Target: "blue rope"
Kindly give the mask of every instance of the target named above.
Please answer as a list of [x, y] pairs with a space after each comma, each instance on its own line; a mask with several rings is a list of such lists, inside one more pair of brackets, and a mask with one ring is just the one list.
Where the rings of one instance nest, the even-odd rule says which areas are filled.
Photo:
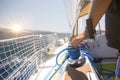
[[[58, 58], [62, 52], [63, 53], [66, 49], [67, 50], [69, 49], [68, 48], [64, 49], [57, 54], [56, 59], [56, 63], [58, 66], [62, 65], [58, 63]], [[66, 57], [65, 60], [67, 57], [66, 55]]]
[[[93, 57], [87, 52], [85, 47], [83, 46], [81, 46], [77, 48], [75, 48], [71, 46], [68, 47], [59, 52], [56, 57], [56, 63], [58, 66], [57, 70], [55, 71], [49, 79], [50, 80], [52, 79], [57, 72], [62, 66], [66, 60], [67, 59], [70, 57], [72, 57], [74, 59], [79, 57], [81, 53], [82, 53], [88, 57], [91, 61], [93, 61]], [[65, 58], [61, 64], [58, 63], [58, 58], [61, 54], [62, 53], [67, 50], [68, 51], [67, 56], [66, 54]]]
[[[73, 59], [75, 59], [79, 57], [81, 53], [82, 54], [83, 54], [88, 57], [88, 58], [91, 62], [94, 67], [97, 68], [95, 66], [94, 59], [87, 51], [85, 46], [80, 46], [77, 48], [75, 48], [71, 46], [68, 47], [59, 52], [56, 57], [56, 63], [58, 66], [58, 68], [56, 70], [49, 79], [50, 80], [52, 79], [57, 72], [62, 66], [66, 60], [70, 57]], [[67, 50], [68, 51], [67, 56], [66, 54], [65, 58], [61, 64], [58, 63], [58, 59], [62, 52], [63, 54], [63, 52]], [[105, 75], [108, 75], [106, 80], [110, 80], [111, 75], [112, 76], [116, 76], [115, 75], [114, 71], [113, 73], [109, 73]], [[103, 79], [99, 77], [100, 79], [101, 80]]]
[[56, 59], [56, 63], [58, 66], [58, 68], [56, 70], [49, 79], [50, 80], [52, 79], [57, 72], [62, 66], [66, 60], [67, 59], [67, 55], [64, 60], [60, 65], [58, 62], [58, 58], [60, 55], [62, 53], [67, 50], [69, 49], [67, 48], [64, 49], [57, 54]]
[[64, 60], [62, 64], [58, 66], [58, 68], [56, 70], [49, 79], [50, 80], [52, 79], [57, 72], [62, 66], [64, 64], [65, 60]]
[[82, 53], [88, 57], [90, 61], [92, 61], [93, 63], [94, 59], [90, 54], [89, 54], [84, 46], [80, 46], [79, 49], [80, 47], [80, 53]]

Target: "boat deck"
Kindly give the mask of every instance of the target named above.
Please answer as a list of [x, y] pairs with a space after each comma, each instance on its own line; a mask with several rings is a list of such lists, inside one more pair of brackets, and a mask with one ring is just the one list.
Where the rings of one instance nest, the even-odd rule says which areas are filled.
[[[98, 80], [98, 77], [94, 70], [90, 61], [86, 56], [85, 59], [86, 57], [85, 63], [81, 66], [76, 68], [68, 66], [66, 67], [66, 71], [64, 71], [64, 74], [62, 74], [64, 76], [60, 77], [61, 79], [56, 78], [60, 75], [59, 74], [61, 75], [61, 72], [60, 74], [61, 70], [60, 72], [56, 73], [57, 74], [55, 78], [54, 76], [54, 79], [51, 80], [90, 80], [90, 79], [94, 80]], [[31, 80], [49, 80], [49, 78], [52, 74], [52, 73], [56, 72], [55, 71], [58, 67], [55, 62], [56, 56], [46, 62], [40, 67], [39, 68], [38, 72], [33, 75], [32, 76], [30, 79]], [[58, 52], [66, 46], [65, 44], [64, 46], [63, 46], [58, 49], [57, 50], [56, 54]]]
[[[29, 80], [49, 80], [50, 75], [52, 75], [52, 73], [56, 70], [54, 69], [58, 68], [57, 64], [56, 63], [56, 56], [54, 56], [54, 57], [45, 62], [39, 67], [37, 72], [31, 76]], [[67, 45], [67, 43], [63, 44], [65, 45], [59, 47], [55, 50], [54, 54], [56, 54], [66, 47]]]
[[[65, 73], [65, 80], [89, 80], [89, 78], [96, 77], [96, 78], [94, 78], [94, 80], [96, 80], [97, 76], [88, 58], [86, 57], [86, 61], [85, 64], [79, 67], [75, 68], [74, 67], [71, 67], [69, 66], [67, 68]], [[94, 74], [95, 76], [90, 77], [91, 75], [91, 73]], [[93, 79], [92, 80], [93, 80]]]
[[88, 78], [86, 76], [89, 71], [91, 71], [89, 64], [85, 64], [84, 66], [77, 68], [75, 68], [68, 66], [66, 72], [65, 76], [65, 80], [88, 80]]

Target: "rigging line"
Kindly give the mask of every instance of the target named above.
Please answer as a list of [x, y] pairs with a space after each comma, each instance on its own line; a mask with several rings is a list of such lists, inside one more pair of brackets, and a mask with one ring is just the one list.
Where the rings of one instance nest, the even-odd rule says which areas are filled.
[[65, 3], [65, 0], [64, 1], [65, 10], [66, 14], [68, 23], [70, 30], [72, 25], [72, 24], [70, 20], [70, 17], [68, 13], [71, 13], [69, 12], [68, 11], [66, 2], [67, 3], [66, 1]]
[[78, 35], [78, 31], [79, 33], [78, 28], [79, 16], [80, 12], [81, 14], [81, 9], [90, 1], [88, 0], [83, 1], [85, 0], [77, 0], [77, 1], [76, 5], [77, 3], [76, 10], [75, 15], [76, 13], [75, 18], [75, 20], [73, 33], [77, 33], [75, 34]]
[[72, 12], [71, 11], [73, 18], [72, 16], [74, 22], [75, 14], [74, 16], [75, 10], [74, 12], [75, 8], [75, 5], [74, 4], [75, 0], [71, 0], [70, 3], [71, 8]]
[[101, 27], [100, 22], [98, 23], [99, 29], [99, 34], [101, 34], [102, 30], [101, 32]]
[[[67, 20], [70, 28], [71, 30], [72, 25], [71, 20], [73, 20], [72, 17], [72, 10], [71, 5], [71, 1], [69, 1], [69, 5], [67, 0], [64, 0], [64, 4], [67, 17]], [[71, 15], [71, 19], [70, 21], [70, 17]]]
[[[78, 5], [74, 7], [76, 7], [75, 10], [76, 8], [75, 13], [74, 19], [75, 18], [74, 22], [74, 26], [72, 31], [73, 35], [70, 37], [76, 36], [74, 35], [78, 35], [78, 20], [79, 20], [77, 15], [78, 11], [78, 7], [79, 9]], [[78, 0], [77, 0], [76, 5], [78, 2]]]
[[70, 17], [71, 15], [72, 26], [70, 27], [73, 27], [74, 21], [74, 13], [73, 9], [72, 0], [69, 1], [70, 0], [68, 0], [69, 2], [70, 6], [69, 4], [70, 8], [69, 7], [70, 10], [68, 11], [71, 11]]
[[78, 21], [76, 13], [77, 14], [78, 7], [76, 6], [77, 2], [77, 1], [74, 0], [74, 3], [73, 0], [72, 1], [71, 0], [72, 5], [75, 5], [73, 6], [74, 10], [72, 8], [74, 16], [72, 17], [74, 18], [73, 23], [74, 26], [73, 35], [77, 35], [78, 33]]
[[[64, 3], [66, 3], [66, 5], [64, 4], [65, 5], [66, 12], [68, 15], [67, 15], [67, 19], [71, 29], [72, 28], [71, 37], [73, 37], [74, 36], [75, 28], [76, 28], [76, 19], [75, 19], [76, 18], [76, 9], [77, 7], [75, 6], [77, 4], [70, 0], [70, 1], [68, 1], [66, 0], [66, 2], [65, 2], [65, 0], [64, 0]], [[71, 16], [71, 20], [72, 22], [70, 22], [70, 16]], [[67, 3], [69, 3], [69, 5], [67, 5]], [[75, 9], [74, 11], [73, 9]], [[70, 13], [68, 14], [68, 12]], [[73, 3], [74, 3], [74, 6]], [[69, 6], [67, 7], [67, 6]], [[71, 38], [70, 39], [71, 40]]]

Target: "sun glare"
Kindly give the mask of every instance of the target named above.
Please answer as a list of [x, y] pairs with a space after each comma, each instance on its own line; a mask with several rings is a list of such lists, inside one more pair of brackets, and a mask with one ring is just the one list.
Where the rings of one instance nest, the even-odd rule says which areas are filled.
[[21, 25], [14, 25], [12, 28], [13, 32], [19, 32], [23, 29], [19, 26]]

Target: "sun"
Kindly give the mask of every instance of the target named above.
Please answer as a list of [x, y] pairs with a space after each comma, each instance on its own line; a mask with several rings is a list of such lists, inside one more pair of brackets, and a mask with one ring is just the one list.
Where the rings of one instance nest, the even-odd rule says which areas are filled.
[[23, 29], [19, 26], [21, 25], [13, 25], [12, 29], [14, 33], [15, 32], [19, 32]]

